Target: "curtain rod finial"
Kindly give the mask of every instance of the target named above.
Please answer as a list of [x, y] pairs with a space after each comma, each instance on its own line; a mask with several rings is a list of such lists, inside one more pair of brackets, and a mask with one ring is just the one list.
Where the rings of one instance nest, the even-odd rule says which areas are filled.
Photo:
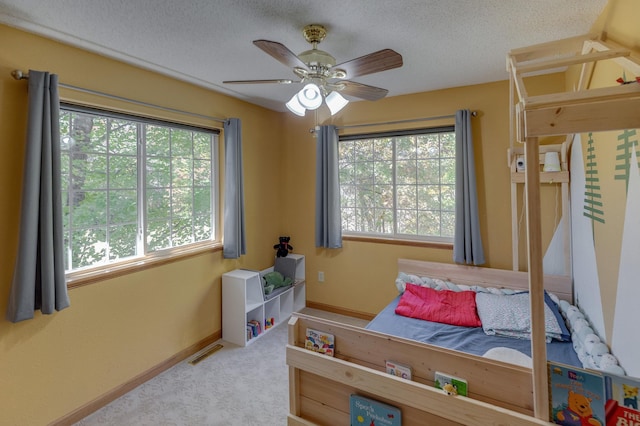
[[27, 79], [28, 78], [28, 74], [24, 74], [21, 70], [13, 70], [11, 73], [12, 76], [17, 80]]

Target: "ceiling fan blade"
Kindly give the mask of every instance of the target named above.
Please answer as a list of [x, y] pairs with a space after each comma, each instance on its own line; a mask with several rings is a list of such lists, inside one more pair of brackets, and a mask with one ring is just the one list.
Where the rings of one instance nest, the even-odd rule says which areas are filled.
[[299, 59], [294, 53], [281, 43], [267, 40], [256, 40], [252, 43], [277, 60], [290, 68], [299, 67], [307, 69], [306, 64]]
[[336, 83], [344, 87], [338, 91], [341, 92], [339, 93], [372, 101], [384, 98], [387, 94], [389, 90], [351, 81], [344, 80]]
[[347, 74], [347, 78], [352, 78], [391, 69], [401, 67], [403, 64], [403, 57], [392, 49], [385, 49], [333, 66], [332, 69], [340, 69], [345, 70]]
[[264, 80], [239, 80], [227, 81], [223, 81], [224, 84], [265, 84], [269, 83], [276, 84], [286, 84], [299, 83], [299, 81], [295, 81], [288, 79], [266, 79]]

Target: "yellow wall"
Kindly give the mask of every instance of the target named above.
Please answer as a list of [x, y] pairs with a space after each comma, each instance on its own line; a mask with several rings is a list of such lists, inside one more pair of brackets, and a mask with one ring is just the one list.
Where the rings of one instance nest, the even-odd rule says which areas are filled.
[[[280, 179], [272, 170], [281, 170], [280, 150], [283, 130], [282, 115], [250, 104], [7, 27], [0, 26], [0, 188], [0, 260], [0, 312], [5, 313], [16, 252], [26, 116], [27, 82], [13, 80], [9, 73], [15, 69], [47, 70], [59, 74], [61, 82], [130, 98], [216, 117], [238, 117], [242, 119], [245, 163], [247, 174], [245, 180], [248, 254], [239, 261], [224, 261], [220, 251], [210, 251], [193, 257], [79, 288], [70, 291], [71, 307], [51, 316], [36, 315], [35, 319], [15, 324], [0, 320], [0, 424], [31, 425], [45, 424], [72, 411], [221, 330], [221, 300], [220, 277], [223, 272], [244, 265], [256, 268], [266, 268], [271, 264], [274, 251], [270, 248], [277, 239], [281, 206], [271, 190], [278, 187]], [[135, 111], [207, 125], [220, 125], [167, 114], [161, 111], [146, 111], [127, 105]], [[121, 108], [126, 106], [101, 99], [100, 104]], [[80, 97], [68, 90], [61, 93], [64, 97]]]

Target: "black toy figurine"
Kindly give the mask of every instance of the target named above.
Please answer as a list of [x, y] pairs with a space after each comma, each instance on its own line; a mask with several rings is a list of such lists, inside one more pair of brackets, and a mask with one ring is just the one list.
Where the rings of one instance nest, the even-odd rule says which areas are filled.
[[280, 237], [279, 238], [279, 244], [274, 245], [273, 249], [277, 249], [277, 257], [285, 257], [287, 256], [289, 252], [293, 250], [293, 247], [289, 244], [290, 238], [289, 236], [282, 236]]

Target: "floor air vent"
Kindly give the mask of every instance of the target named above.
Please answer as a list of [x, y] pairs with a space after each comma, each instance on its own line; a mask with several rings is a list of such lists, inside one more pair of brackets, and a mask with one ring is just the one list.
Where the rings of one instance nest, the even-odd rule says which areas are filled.
[[199, 354], [191, 360], [190, 359], [189, 364], [194, 365], [198, 364], [200, 362], [210, 356], [214, 353], [224, 347], [221, 344], [217, 344]]

